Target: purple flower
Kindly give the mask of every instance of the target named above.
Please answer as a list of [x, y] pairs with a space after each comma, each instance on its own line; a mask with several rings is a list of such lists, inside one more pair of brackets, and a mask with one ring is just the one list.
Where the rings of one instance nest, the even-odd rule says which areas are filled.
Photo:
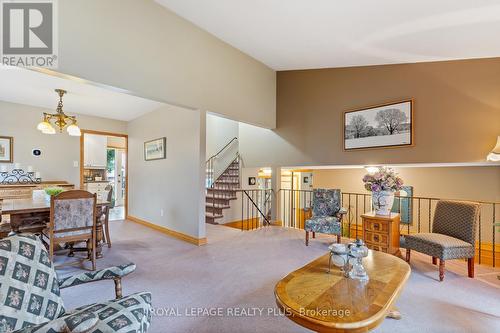
[[403, 184], [403, 180], [397, 176], [397, 175], [392, 169], [384, 167], [374, 174], [366, 174], [362, 179], [365, 184], [364, 186], [366, 190], [376, 192], [384, 190], [391, 191], [395, 191], [400, 190]]

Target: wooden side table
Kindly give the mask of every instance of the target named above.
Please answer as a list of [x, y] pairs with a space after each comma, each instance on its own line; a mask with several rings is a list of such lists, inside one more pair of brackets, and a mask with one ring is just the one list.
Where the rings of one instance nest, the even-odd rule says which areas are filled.
[[396, 213], [392, 213], [388, 216], [375, 215], [375, 212], [369, 212], [362, 215], [363, 238], [368, 248], [374, 250], [392, 254], [394, 255], [401, 256], [400, 249], [400, 215]]

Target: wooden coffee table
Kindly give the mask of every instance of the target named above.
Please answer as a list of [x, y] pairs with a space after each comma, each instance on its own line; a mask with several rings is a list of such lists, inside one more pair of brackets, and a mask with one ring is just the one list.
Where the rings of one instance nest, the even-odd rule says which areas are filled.
[[402, 290], [411, 272], [410, 267], [406, 262], [395, 256], [382, 252], [369, 250], [369, 256], [362, 260], [370, 279], [367, 283], [345, 278], [339, 268], [335, 267], [328, 273], [329, 254], [322, 256], [303, 267], [291, 273], [277, 283], [275, 290], [276, 303], [286, 315], [290, 319], [302, 326], [318, 332], [366, 332], [381, 324], [387, 316], [399, 320], [401, 316], [394, 306], [395, 302]]

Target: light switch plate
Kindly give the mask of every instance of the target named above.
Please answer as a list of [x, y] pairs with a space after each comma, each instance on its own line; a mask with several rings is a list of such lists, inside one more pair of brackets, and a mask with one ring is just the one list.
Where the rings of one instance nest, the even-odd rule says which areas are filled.
[[73, 166], [75, 167], [79, 167], [79, 162], [77, 161], [73, 161]]

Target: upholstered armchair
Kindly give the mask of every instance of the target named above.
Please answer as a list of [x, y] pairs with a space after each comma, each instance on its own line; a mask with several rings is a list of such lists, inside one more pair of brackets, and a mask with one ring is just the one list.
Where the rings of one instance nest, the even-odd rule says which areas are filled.
[[313, 239], [315, 237], [315, 233], [323, 233], [337, 236], [337, 242], [340, 243], [342, 231], [342, 216], [346, 213], [345, 209], [341, 208], [341, 191], [337, 189], [313, 189], [313, 206], [312, 217], [305, 221], [305, 230], [306, 234], [305, 243], [307, 247], [309, 243], [309, 232], [312, 232]]
[[[122, 265], [92, 272], [87, 272], [64, 278], [58, 279], [54, 266], [49, 258], [49, 254], [42, 243], [35, 235], [27, 234], [19, 234], [0, 240], [0, 333], [13, 332], [29, 333], [34, 332], [90, 332], [94, 333], [105, 332], [146, 332], [150, 324], [151, 318], [151, 294], [147, 292], [142, 292], [122, 297], [121, 284], [121, 278], [135, 270], [135, 264]], [[114, 280], [115, 284], [116, 299], [85, 306], [72, 310], [65, 309], [60, 293], [60, 289], [101, 280]]]
[[410, 263], [411, 250], [413, 250], [432, 256], [432, 263], [437, 265], [437, 258], [439, 258], [439, 280], [443, 282], [444, 276], [445, 261], [453, 259], [468, 259], [468, 277], [474, 278], [474, 263], [477, 222], [480, 210], [480, 204], [469, 202], [447, 201], [439, 201], [436, 206], [431, 233], [421, 233], [410, 235], [405, 235], [402, 247], [406, 248], [406, 261]]

